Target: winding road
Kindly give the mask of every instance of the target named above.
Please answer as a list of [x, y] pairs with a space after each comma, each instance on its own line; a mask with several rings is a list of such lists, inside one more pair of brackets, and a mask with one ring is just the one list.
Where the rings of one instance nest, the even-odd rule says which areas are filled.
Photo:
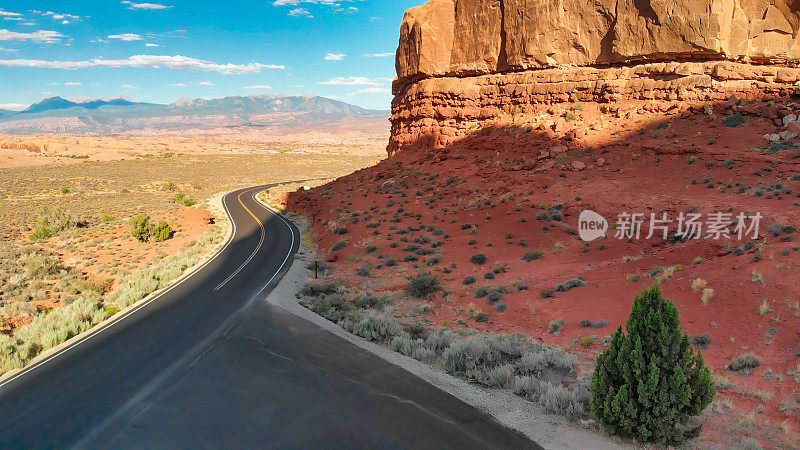
[[525, 448], [539, 448], [523, 436], [500, 425], [493, 418], [410, 373], [265, 300], [291, 264], [299, 245], [299, 231], [288, 221], [257, 203], [254, 194], [272, 185], [236, 190], [222, 199], [234, 226], [234, 234], [221, 252], [198, 271], [158, 297], [106, 327], [0, 385], [0, 448]]

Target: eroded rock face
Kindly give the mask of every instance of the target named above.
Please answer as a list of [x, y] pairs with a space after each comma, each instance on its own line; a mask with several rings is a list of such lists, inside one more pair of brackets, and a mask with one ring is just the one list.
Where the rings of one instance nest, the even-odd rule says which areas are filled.
[[410, 9], [406, 14], [403, 22], [397, 60], [397, 70], [400, 79], [439, 75], [459, 75], [554, 67], [561, 65], [586, 65], [620, 63], [641, 60], [661, 60], [681, 57], [764, 60], [798, 60], [800, 56], [797, 37], [800, 3], [795, 0], [432, 0], [422, 6]]
[[800, 0], [434, 0], [405, 12], [396, 62], [398, 78], [394, 84], [393, 131], [388, 152], [393, 153], [410, 142], [426, 139], [436, 144], [458, 138], [472, 126], [527, 105], [571, 101], [593, 101], [608, 102], [628, 98], [711, 101], [731, 96], [786, 95], [796, 91], [797, 65], [800, 60]]

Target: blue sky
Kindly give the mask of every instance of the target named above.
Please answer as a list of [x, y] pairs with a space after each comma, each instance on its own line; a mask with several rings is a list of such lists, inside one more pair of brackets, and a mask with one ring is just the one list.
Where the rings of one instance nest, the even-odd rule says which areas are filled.
[[424, 0], [274, 0], [257, 1], [146, 0], [142, 2], [107, 0], [85, 0], [78, 2], [23, 0], [3, 0], [0, 4], [0, 108], [19, 109], [44, 97], [58, 95], [67, 98], [104, 97], [125, 95], [139, 101], [167, 103], [184, 96], [211, 97], [265, 93], [310, 94], [327, 96], [372, 109], [388, 109], [399, 27], [405, 9], [422, 4]]

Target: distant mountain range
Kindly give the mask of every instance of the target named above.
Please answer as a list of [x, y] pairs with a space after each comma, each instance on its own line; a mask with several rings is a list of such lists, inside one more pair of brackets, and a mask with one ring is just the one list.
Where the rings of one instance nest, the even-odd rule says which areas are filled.
[[233, 96], [211, 99], [183, 97], [168, 105], [135, 101], [126, 97], [87, 99], [65, 99], [61, 97], [48, 97], [21, 111], [0, 110], [0, 132], [19, 134], [42, 133], [101, 133], [120, 132], [146, 128], [175, 130], [193, 128], [235, 127], [239, 126], [264, 127], [277, 125], [292, 126], [336, 122], [345, 118], [389, 115], [386, 111], [369, 110], [344, 102], [317, 96], [261, 95]]

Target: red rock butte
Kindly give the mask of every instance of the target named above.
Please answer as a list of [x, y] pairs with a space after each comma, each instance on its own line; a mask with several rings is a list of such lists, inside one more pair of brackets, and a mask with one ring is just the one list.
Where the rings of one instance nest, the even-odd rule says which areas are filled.
[[[793, 0], [433, 0], [405, 12], [396, 59], [397, 78], [393, 87], [392, 132], [388, 148], [389, 155], [418, 144], [432, 149], [443, 147], [490, 121], [503, 121], [516, 114], [530, 114], [557, 103], [640, 101], [668, 110], [678, 102], [689, 106], [735, 97], [743, 98], [787, 96], [800, 90], [800, 41], [800, 2]], [[558, 128], [558, 124], [538, 124], [545, 128]]]

